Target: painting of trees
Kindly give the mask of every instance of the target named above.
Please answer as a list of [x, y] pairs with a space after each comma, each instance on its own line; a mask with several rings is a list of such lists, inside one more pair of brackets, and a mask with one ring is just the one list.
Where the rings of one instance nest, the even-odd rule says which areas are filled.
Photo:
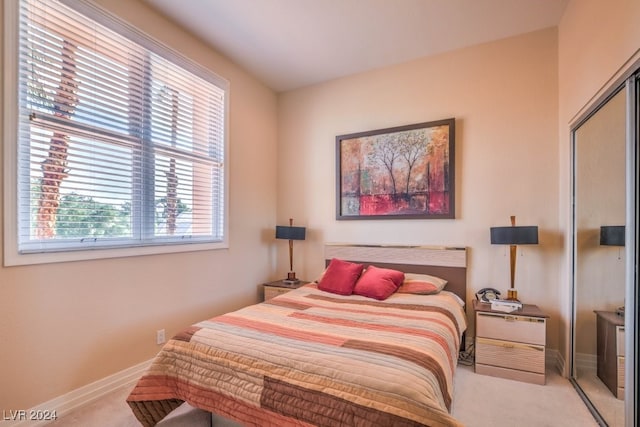
[[454, 214], [453, 193], [453, 178], [454, 118], [440, 121], [347, 135], [337, 137], [338, 181], [337, 219], [368, 218], [452, 218]]

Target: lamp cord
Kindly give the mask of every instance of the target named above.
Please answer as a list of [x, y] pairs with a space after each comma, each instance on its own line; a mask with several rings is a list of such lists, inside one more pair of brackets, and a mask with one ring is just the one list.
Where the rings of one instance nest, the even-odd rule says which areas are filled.
[[467, 349], [459, 352], [458, 360], [458, 364], [459, 363], [463, 365], [470, 366], [474, 364], [474, 355], [475, 351], [473, 342], [471, 342], [467, 347]]

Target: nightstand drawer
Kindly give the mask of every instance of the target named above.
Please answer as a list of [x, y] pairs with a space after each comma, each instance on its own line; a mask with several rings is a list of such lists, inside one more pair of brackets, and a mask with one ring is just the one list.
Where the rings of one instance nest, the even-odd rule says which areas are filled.
[[277, 280], [263, 284], [263, 296], [265, 301], [291, 291], [307, 284], [311, 282], [300, 280], [296, 282], [292, 283], [285, 280]]
[[617, 357], [617, 385], [618, 383], [617, 392], [617, 399], [624, 399], [625, 369], [625, 357]]
[[545, 318], [535, 317], [521, 316], [509, 314], [501, 314], [481, 312], [477, 312], [476, 336], [480, 337], [493, 339], [528, 343], [543, 346], [546, 344], [546, 322]]
[[268, 286], [264, 286], [264, 299], [265, 301], [275, 297], [286, 293], [291, 291], [293, 289], [286, 288], [272, 287]]
[[486, 375], [531, 383], [540, 385], [544, 385], [546, 381], [545, 375], [526, 371], [521, 371], [486, 365], [476, 364], [475, 372], [482, 375]]
[[624, 356], [625, 354], [625, 330], [624, 326], [616, 326], [616, 342], [617, 356]]
[[480, 364], [531, 372], [541, 374], [545, 374], [545, 347], [536, 345], [482, 338], [477, 338], [476, 343], [476, 363]]

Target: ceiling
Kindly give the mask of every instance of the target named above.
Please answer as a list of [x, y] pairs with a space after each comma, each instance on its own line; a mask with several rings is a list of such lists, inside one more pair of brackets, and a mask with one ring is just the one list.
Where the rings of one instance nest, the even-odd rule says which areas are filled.
[[278, 92], [290, 90], [348, 75], [400, 63], [427, 56], [558, 25], [568, 0], [180, 0], [144, 0], [150, 5], [212, 46]]

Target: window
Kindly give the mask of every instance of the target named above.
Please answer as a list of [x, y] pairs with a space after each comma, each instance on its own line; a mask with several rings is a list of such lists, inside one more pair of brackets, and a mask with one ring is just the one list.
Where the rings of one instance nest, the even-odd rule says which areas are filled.
[[[75, 0], [19, 0], [17, 43], [10, 64], [17, 60], [15, 96], [18, 108], [12, 107], [13, 118], [4, 123], [15, 123], [13, 136], [5, 132], [5, 147], [16, 140], [11, 177], [4, 177], [13, 184], [8, 194], [15, 194], [15, 212], [4, 217], [13, 222], [18, 255], [136, 247], [181, 246], [208, 244], [207, 248], [226, 245], [226, 198], [225, 135], [228, 83], [162, 46], [88, 3]], [[10, 231], [13, 224], [6, 223], [5, 231]]]

